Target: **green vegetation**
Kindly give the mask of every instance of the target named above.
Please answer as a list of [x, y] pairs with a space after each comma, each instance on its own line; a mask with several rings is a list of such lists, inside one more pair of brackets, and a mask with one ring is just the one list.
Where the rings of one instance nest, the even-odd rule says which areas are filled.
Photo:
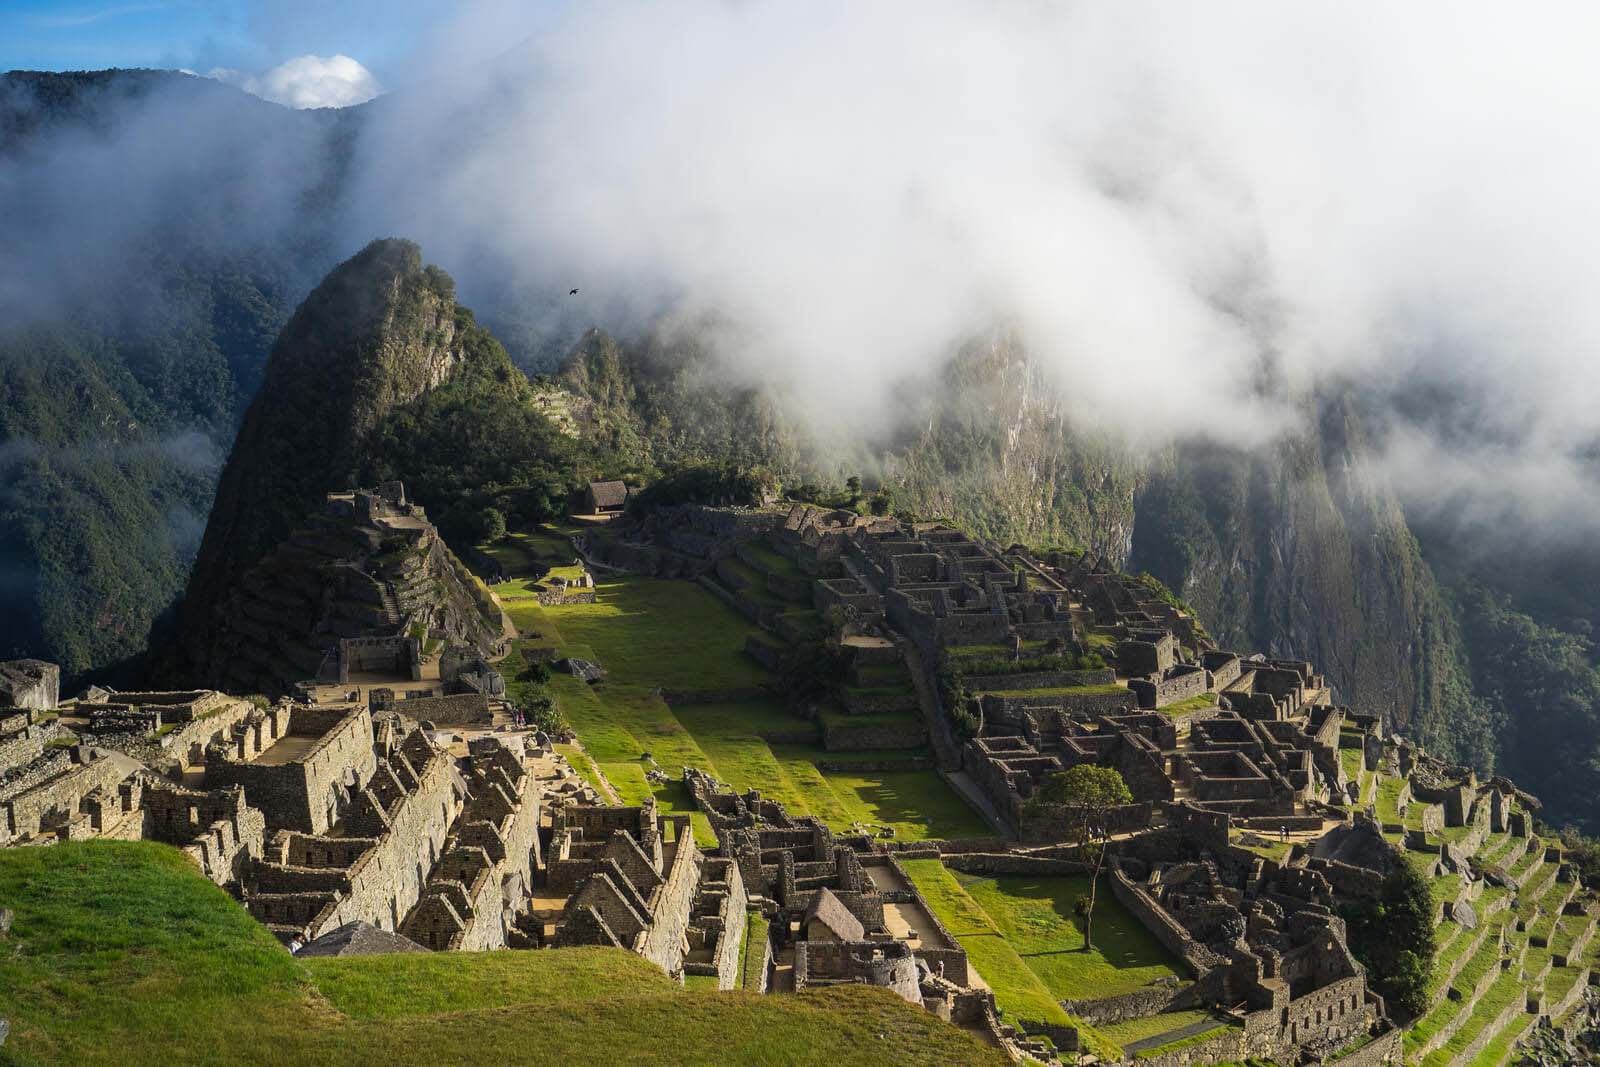
[[1195, 620], [1195, 632], [1198, 637], [1209, 639], [1210, 636], [1200, 622], [1198, 613], [1186, 602], [1175, 594], [1156, 576], [1148, 572], [1141, 572], [1136, 577], [1146, 591], [1160, 601]]
[[1094, 696], [1111, 695], [1129, 692], [1126, 688], [1115, 684], [1098, 684], [1064, 687], [1012, 690], [986, 690], [991, 695], [1005, 697]]
[[698, 461], [675, 466], [629, 501], [629, 512], [642, 516], [657, 508], [689, 503], [757, 505], [776, 497], [778, 484], [775, 476], [765, 469], [728, 463]]
[[1143, 1060], [1199, 1045], [1212, 1040], [1237, 1024], [1220, 1022], [1215, 1027], [1162, 1045], [1142, 1050], [1134, 1055], [1136, 1060]]
[[767, 956], [770, 923], [757, 910], [748, 911], [740, 979], [740, 988], [747, 992], [760, 993], [764, 977], [764, 962]]
[[1087, 882], [1088, 894], [1074, 903], [1082, 917], [1085, 948], [1093, 945], [1093, 923], [1101, 872], [1105, 857], [1106, 819], [1114, 809], [1132, 802], [1131, 792], [1117, 769], [1084, 763], [1053, 775], [1038, 792], [1038, 803], [1064, 805], [1068, 812], [1070, 834], [1080, 853], [1087, 856], [1091, 875]]
[[1026, 963], [1058, 999], [1089, 999], [1131, 992], [1159, 979], [1183, 975], [1183, 965], [1109, 894], [1098, 905], [1098, 936], [1092, 945], [1085, 939], [1086, 929], [1075, 903], [1090, 892], [1089, 878], [1009, 876], [978, 878], [957, 873], [957, 880]]
[[558, 744], [554, 746], [557, 752], [561, 753], [577, 773], [603, 797], [607, 794], [598, 769], [591, 758], [578, 745]]
[[1124, 1021], [1100, 1028], [1101, 1033], [1118, 1044], [1124, 1046], [1211, 1019], [1211, 1012], [1203, 1010], [1168, 1012]]
[[[1102, 670], [1107, 666], [1103, 657], [1092, 651], [1081, 655], [1049, 654], [1013, 659], [1008, 655], [971, 655], [966, 650], [956, 659], [956, 649], [948, 652], [954, 661], [951, 666], [968, 675], [999, 675], [1041, 672], [1065, 672], [1085, 670]], [[973, 648], [982, 648], [991, 646], [969, 646]]]
[[[902, 865], [938, 917], [968, 953], [972, 965], [993, 989], [998, 1003], [1010, 1020], [1067, 1021], [1058, 1000], [1095, 998], [1133, 991], [1158, 979], [1182, 974], [1182, 966], [1112, 897], [1105, 899], [1099, 907], [1099, 937], [1092, 948], [1086, 946], [1073, 903], [1088, 891], [1088, 878], [1007, 876], [983, 878], [951, 872], [937, 859], [902, 861]], [[1078, 1023], [1091, 1050], [1114, 1046], [1094, 1028]]]
[[500, 343], [475, 322], [470, 310], [455, 306], [456, 339], [465, 357], [445, 385], [388, 414], [370, 437], [359, 460], [358, 482], [366, 486], [393, 479], [405, 481], [409, 495], [424, 505], [443, 536], [456, 545], [495, 541], [505, 535], [508, 523], [517, 528], [563, 516], [574, 493], [587, 480], [613, 472], [619, 461], [588, 449], [564, 433], [543, 412], [526, 377], [514, 367]]
[[858, 770], [850, 767], [880, 758], [904, 759], [904, 753], [827, 753], [817, 742], [817, 725], [787, 710], [778, 696], [669, 705], [657, 692], [724, 692], [772, 685], [775, 679], [742, 651], [754, 627], [707, 591], [689, 582], [628, 577], [600, 580], [595, 603], [543, 607], [526, 592], [526, 582], [511, 582], [495, 587], [520, 631], [540, 634], [533, 642], [600, 663], [610, 675], [595, 687], [558, 673], [549, 679], [548, 691], [598, 768], [627, 804], [654, 795], [665, 811], [691, 814], [700, 840], [713, 844], [709, 829], [679, 780], [657, 785], [646, 780], [645, 752], [674, 780], [685, 766], [696, 766], [739, 789], [756, 788], [797, 815], [814, 814], [839, 831], [858, 823], [892, 827], [898, 840], [973, 837], [988, 833], [987, 824], [931, 770]]
[[200, 876], [176, 850], [152, 843], [91, 842], [0, 851], [0, 896], [17, 915], [0, 957], [0, 997], [13, 1028], [0, 1060], [11, 1067], [69, 1063], [86, 1067], [166, 1067], [171, 1064], [340, 1067], [352, 1063], [438, 1065], [583, 1063], [627, 1034], [627, 1062], [643, 1064], [790, 1064], [802, 1061], [897, 1064], [909, 1055], [922, 1062], [1002, 1065], [1000, 1054], [886, 991], [859, 986], [781, 998], [683, 989], [637, 955], [613, 949], [375, 956], [351, 959], [293, 959], [232, 899]]
[[1161, 713], [1173, 717], [1177, 717], [1205, 710], [1216, 706], [1218, 702], [1218, 694], [1213, 692], [1206, 692], [1190, 698], [1170, 704], [1159, 709]]
[[1434, 908], [1432, 888], [1411, 864], [1397, 863], [1383, 883], [1382, 894], [1377, 901], [1350, 903], [1340, 909], [1347, 925], [1349, 943], [1353, 953], [1368, 968], [1368, 982], [1381, 994], [1397, 1018], [1415, 1018], [1428, 1010], [1428, 987], [1435, 953]]

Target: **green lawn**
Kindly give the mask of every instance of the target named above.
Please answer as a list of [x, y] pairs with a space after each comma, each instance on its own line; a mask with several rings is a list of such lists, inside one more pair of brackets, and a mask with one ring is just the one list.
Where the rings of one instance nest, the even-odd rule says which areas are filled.
[[[951, 645], [946, 647], [944, 651], [951, 658], [974, 658], [1010, 655], [1013, 649], [1007, 644], [974, 644], [972, 645]], [[1024, 652], [1042, 650], [1049, 643], [1041, 638], [1021, 641], [1021, 648]]]
[[1160, 978], [1184, 977], [1184, 967], [1129, 913], [1103, 883], [1096, 899], [1093, 950], [1084, 952], [1081, 926], [1073, 911], [1074, 900], [1090, 891], [1087, 877], [1047, 877], [1007, 876], [980, 878], [957, 873], [957, 879], [1057, 999], [1092, 999], [1132, 992]]
[[0, 899], [15, 911], [15, 923], [0, 953], [0, 1002], [13, 1030], [0, 1055], [6, 1067], [171, 1067], [175, 1065], [348, 1067], [352, 1065], [566, 1065], [624, 1058], [630, 1064], [791, 1064], [803, 1062], [896, 1064], [912, 1061], [1000, 1066], [1004, 1056], [887, 991], [858, 985], [779, 998], [683, 989], [641, 958], [617, 949], [393, 955], [341, 960], [294, 960], [233, 900], [199, 875], [177, 850], [153, 843], [82, 842], [48, 848], [0, 850]]
[[1097, 684], [1065, 687], [1011, 690], [990, 690], [985, 692], [992, 696], [1021, 698], [1034, 697], [1052, 697], [1095, 696], [1119, 694], [1131, 694], [1127, 688], [1113, 684]]
[[778, 577], [806, 580], [810, 577], [804, 573], [794, 561], [772, 549], [759, 545], [748, 545], [745, 550], [751, 558], [757, 561], [763, 571]]
[[[981, 878], [950, 871], [937, 859], [900, 861], [933, 910], [967, 952], [972, 965], [994, 990], [998, 1003], [1012, 1020], [1062, 1021], [1071, 1019], [1060, 1007], [1059, 1000], [1098, 998], [1133, 991], [1161, 977], [1182, 975], [1182, 966], [1103, 888], [1097, 899], [1095, 949], [1082, 951], [1082, 936], [1072, 915], [1072, 901], [1088, 887], [1084, 878], [1007, 876]], [[1113, 1040], [1099, 1031], [1076, 1021], [1090, 1047], [1114, 1051]]]
[[1166, 706], [1159, 709], [1165, 715], [1176, 717], [1208, 709], [1217, 705], [1219, 695], [1210, 691]]
[[575, 552], [566, 537], [547, 527], [541, 527], [537, 531], [509, 533], [499, 541], [478, 546], [479, 550], [497, 560], [511, 573], [528, 572], [543, 567], [570, 564], [575, 557]]
[[705, 590], [687, 581], [631, 577], [603, 577], [597, 584], [597, 602], [547, 608], [530, 601], [507, 602], [518, 629], [534, 629], [556, 637], [571, 654], [594, 659], [607, 669], [610, 683], [662, 687], [672, 690], [708, 690], [757, 686], [772, 678], [742, 651], [746, 637], [757, 628]]
[[[796, 815], [813, 814], [841, 832], [857, 822], [890, 826], [899, 840], [985, 836], [988, 825], [932, 771], [821, 771], [815, 761], [862, 762], [881, 757], [903, 758], [905, 753], [827, 753], [818, 742], [796, 743], [795, 737], [815, 736], [816, 725], [787, 711], [777, 698], [668, 705], [656, 690], [696, 691], [753, 688], [775, 679], [742, 651], [747, 635], [761, 632], [705, 589], [685, 581], [622, 577], [600, 582], [597, 604], [544, 607], [519, 592], [519, 582], [495, 586], [519, 630], [541, 633], [538, 644], [555, 644], [563, 654], [593, 659], [611, 672], [605, 682], [593, 687], [558, 672], [549, 688], [595, 763], [627, 804], [654, 795], [664, 811], [693, 814], [698, 840], [714, 844], [710, 829], [679, 780], [684, 766], [700, 767], [739, 790], [757, 788]], [[648, 782], [646, 752], [673, 781], [665, 785]]]
[[596, 765], [579, 746], [559, 744], [554, 746], [557, 752], [563, 755], [574, 770], [604, 797], [605, 791]]
[[1126, 1045], [1211, 1019], [1211, 1012], [1203, 1010], [1192, 1011], [1170, 1012], [1128, 1020], [1100, 1028], [1104, 1035], [1122, 1045]]
[[744, 991], [757, 992], [760, 988], [763, 978], [763, 963], [766, 956], [766, 948], [769, 937], [769, 923], [758, 910], [748, 912], [741, 967], [740, 986]]

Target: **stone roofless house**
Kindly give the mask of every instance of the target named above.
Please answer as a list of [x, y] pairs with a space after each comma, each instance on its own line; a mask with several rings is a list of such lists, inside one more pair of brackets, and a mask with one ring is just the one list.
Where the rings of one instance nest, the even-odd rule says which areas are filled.
[[643, 806], [612, 808], [565, 808], [558, 814], [548, 867], [549, 889], [570, 892], [554, 942], [558, 946], [596, 944], [626, 948], [649, 960], [671, 975], [681, 971], [688, 945], [687, 933], [703, 863], [688, 816], [659, 816], [652, 797]]
[[[363, 921], [394, 932], [421, 897], [453, 823], [466, 804], [466, 786], [447, 752], [435, 746], [421, 729], [411, 729], [398, 739], [391, 730], [381, 732], [391, 739], [378, 760], [371, 719], [362, 707], [355, 713], [366, 728], [365, 753], [373, 768], [362, 783], [348, 792], [338, 819], [310, 832], [294, 827], [284, 829], [281, 817], [268, 839], [262, 860], [252, 866], [245, 879], [243, 898], [250, 911], [284, 942], [296, 936], [312, 940], [345, 923]], [[270, 802], [292, 811], [304, 810], [297, 789], [314, 775], [267, 778], [272, 785], [290, 784]], [[327, 783], [326, 767], [315, 779]], [[348, 770], [366, 761], [349, 760]], [[327, 810], [314, 804], [309, 810]]]
[[443, 853], [428, 880], [424, 894], [400, 926], [400, 932], [425, 947], [438, 950], [486, 950], [520, 945], [517, 923], [530, 909], [535, 871], [540, 865], [540, 789], [525, 765], [521, 738], [484, 736], [471, 741], [466, 782], [470, 798], [451, 832]]
[[363, 705], [312, 706], [280, 704], [239, 724], [229, 738], [213, 743], [206, 753], [205, 785], [209, 788], [242, 785], [251, 803], [267, 813], [269, 830], [287, 829], [309, 834], [325, 834], [343, 818], [356, 792], [370, 781], [376, 769], [371, 712]]

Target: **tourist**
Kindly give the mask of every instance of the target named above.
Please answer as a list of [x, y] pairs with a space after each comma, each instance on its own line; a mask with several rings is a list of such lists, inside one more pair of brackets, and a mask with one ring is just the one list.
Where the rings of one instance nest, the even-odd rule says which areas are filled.
[[303, 948], [304, 944], [300, 936], [296, 935], [291, 940], [288, 946], [291, 955], [297, 955], [299, 951]]
[[1288, 831], [1286, 825], [1280, 825], [1280, 840], [1283, 844], [1288, 842]]

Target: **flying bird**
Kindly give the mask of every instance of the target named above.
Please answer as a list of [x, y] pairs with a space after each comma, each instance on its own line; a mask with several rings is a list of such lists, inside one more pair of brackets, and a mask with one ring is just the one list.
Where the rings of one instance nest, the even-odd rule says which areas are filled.
[[574, 288], [569, 291], [569, 296], [575, 295], [579, 292], [579, 288]]

